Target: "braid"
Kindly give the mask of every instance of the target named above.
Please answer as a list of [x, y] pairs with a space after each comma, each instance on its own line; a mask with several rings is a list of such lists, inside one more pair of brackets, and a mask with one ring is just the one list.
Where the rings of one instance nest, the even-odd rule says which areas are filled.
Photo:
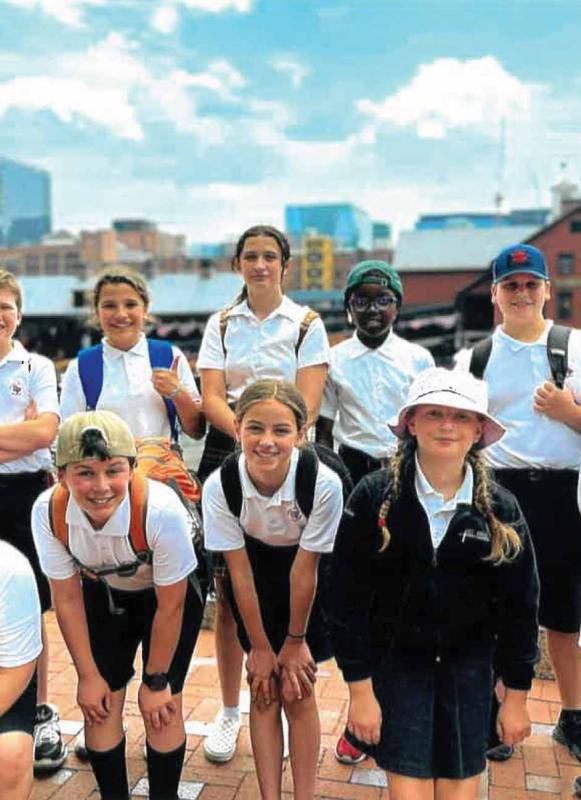
[[386, 496], [379, 509], [378, 516], [378, 524], [382, 537], [382, 542], [379, 552], [385, 551], [389, 545], [391, 535], [387, 523], [387, 518], [392, 500], [396, 500], [400, 495], [402, 486], [407, 476], [412, 470], [416, 448], [416, 438], [407, 434], [400, 442], [396, 451], [390, 459], [391, 485]]
[[479, 452], [473, 449], [468, 454], [467, 458], [474, 472], [474, 504], [476, 508], [486, 519], [490, 529], [491, 537], [491, 552], [487, 559], [497, 564], [515, 558], [522, 546], [520, 539], [513, 527], [500, 521], [493, 512], [489, 490], [490, 481], [488, 470]]

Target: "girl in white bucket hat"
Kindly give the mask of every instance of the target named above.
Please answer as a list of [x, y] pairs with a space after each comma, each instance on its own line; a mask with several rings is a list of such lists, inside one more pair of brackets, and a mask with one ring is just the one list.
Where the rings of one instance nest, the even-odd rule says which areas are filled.
[[394, 799], [423, 796], [429, 779], [431, 795], [466, 800], [476, 799], [480, 773], [484, 770], [493, 662], [507, 689], [497, 722], [501, 738], [508, 744], [518, 743], [531, 732], [525, 704], [537, 655], [538, 578], [528, 528], [513, 496], [490, 480], [478, 452], [504, 435], [502, 426], [487, 412], [487, 385], [467, 374], [432, 367], [419, 375], [411, 385], [407, 401], [390, 427], [401, 442], [388, 468], [364, 477], [349, 499], [335, 544], [333, 573], [335, 654], [351, 693], [347, 728], [352, 743], [368, 752], [389, 774], [390, 796]]

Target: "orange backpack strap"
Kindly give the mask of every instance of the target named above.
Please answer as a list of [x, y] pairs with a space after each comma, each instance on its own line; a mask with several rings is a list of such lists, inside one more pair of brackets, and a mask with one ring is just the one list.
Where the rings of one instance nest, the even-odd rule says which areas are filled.
[[295, 353], [298, 357], [298, 353], [308, 330], [312, 322], [320, 316], [317, 312], [311, 309], [308, 309], [303, 318], [300, 324], [299, 330], [299, 334], [295, 348]]
[[226, 355], [225, 339], [231, 307], [227, 307], [220, 312], [219, 319], [219, 330], [222, 347], [225, 355]]
[[147, 554], [151, 552], [146, 539], [146, 524], [148, 489], [148, 479], [138, 472], [134, 472], [130, 486], [130, 524], [129, 537], [131, 545], [136, 555]]
[[69, 498], [69, 491], [63, 484], [58, 483], [51, 495], [49, 502], [49, 520], [51, 528], [53, 534], [68, 551], [68, 526], [66, 523], [66, 511]]

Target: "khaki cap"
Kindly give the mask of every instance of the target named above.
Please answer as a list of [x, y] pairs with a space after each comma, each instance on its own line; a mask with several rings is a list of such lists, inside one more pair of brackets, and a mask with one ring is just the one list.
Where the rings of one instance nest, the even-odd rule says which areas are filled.
[[79, 462], [86, 458], [81, 449], [81, 437], [86, 430], [98, 430], [102, 435], [107, 445], [110, 457], [136, 457], [136, 448], [134, 438], [126, 422], [113, 412], [99, 410], [74, 414], [61, 425], [57, 438], [56, 453], [56, 467], [63, 467], [71, 463]]

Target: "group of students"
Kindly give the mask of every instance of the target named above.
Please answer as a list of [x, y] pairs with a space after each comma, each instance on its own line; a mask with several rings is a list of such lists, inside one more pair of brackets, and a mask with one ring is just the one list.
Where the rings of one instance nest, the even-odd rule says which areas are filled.
[[[234, 755], [240, 723], [239, 694], [244, 655], [251, 697], [250, 732], [262, 799], [280, 798], [283, 760], [283, 710], [289, 726], [289, 750], [296, 799], [314, 798], [320, 733], [314, 690], [318, 662], [335, 655], [350, 692], [347, 726], [334, 751], [340, 762], [356, 763], [371, 754], [388, 773], [393, 797], [475, 797], [486, 756], [505, 759], [530, 730], [525, 704], [536, 658], [540, 576], [540, 622], [545, 626], [564, 708], [553, 735], [581, 760], [581, 656], [577, 644], [581, 611], [581, 523], [576, 499], [581, 427], [578, 331], [569, 334], [562, 388], [552, 378], [543, 308], [550, 290], [544, 257], [526, 244], [506, 249], [493, 263], [492, 299], [501, 317], [479, 380], [469, 354], [460, 352], [454, 372], [435, 367], [429, 352], [398, 337], [392, 330], [403, 301], [403, 285], [391, 264], [364, 260], [348, 274], [344, 307], [355, 329], [353, 337], [330, 349], [320, 317], [283, 295], [283, 278], [291, 257], [286, 237], [270, 226], [255, 226], [241, 236], [232, 262], [245, 284], [237, 301], [208, 320], [198, 360], [202, 398], [183, 354], [144, 338], [150, 299], [144, 279], [124, 267], [106, 271], [95, 284], [94, 307], [104, 341], [71, 363], [64, 377], [59, 409], [51, 363], [27, 352], [12, 338], [21, 316], [21, 292], [10, 274], [0, 273], [0, 482], [3, 505], [12, 509], [12, 542], [30, 559], [40, 589], [49, 580], [56, 615], [79, 678], [78, 701], [85, 717], [85, 751], [104, 800], [128, 799], [122, 709], [138, 645], [144, 649], [139, 704], [145, 722], [150, 798], [175, 800], [186, 746], [180, 697], [199, 628], [203, 601], [193, 588], [196, 561], [186, 512], [170, 487], [148, 480], [144, 530], [151, 558], [137, 560], [131, 532], [138, 516], [135, 436], [176, 436], [178, 427], [198, 439], [209, 422], [200, 470], [206, 548], [213, 552], [216, 599], [216, 649], [223, 705], [203, 746], [208, 759], [222, 763]], [[46, 701], [46, 646], [35, 689], [33, 674], [40, 643], [28, 625], [20, 678], [6, 703], [0, 688], [0, 781], [3, 797], [26, 798], [31, 779], [30, 737], [36, 708], [35, 749], [63, 751], [56, 712]], [[55, 446], [59, 486], [46, 488], [59, 415], [62, 421]], [[498, 702], [497, 741], [488, 740], [492, 697]], [[13, 655], [6, 658], [0, 629], [0, 671], [15, 667]], [[328, 449], [336, 444], [346, 469], [341, 478]], [[348, 476], [357, 485], [343, 508]], [[14, 763], [27, 763], [16, 786]], [[313, 427], [319, 444], [307, 443]]]

